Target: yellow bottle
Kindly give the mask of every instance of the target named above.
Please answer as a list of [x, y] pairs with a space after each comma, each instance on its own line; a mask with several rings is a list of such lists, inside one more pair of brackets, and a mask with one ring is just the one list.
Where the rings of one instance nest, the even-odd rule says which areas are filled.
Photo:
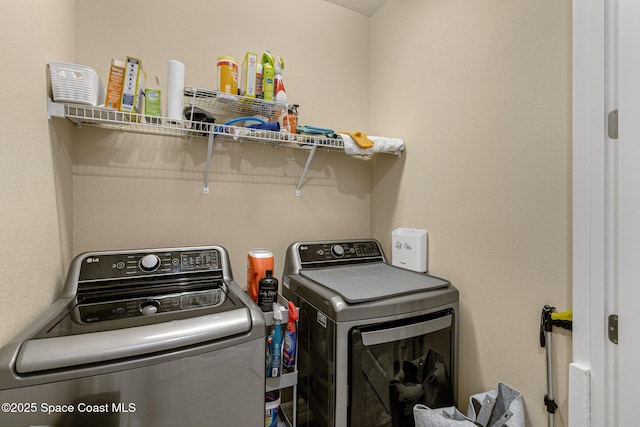
[[263, 94], [264, 100], [274, 101], [274, 79], [275, 75], [274, 64], [274, 59], [270, 52], [264, 52], [262, 57], [263, 73]]

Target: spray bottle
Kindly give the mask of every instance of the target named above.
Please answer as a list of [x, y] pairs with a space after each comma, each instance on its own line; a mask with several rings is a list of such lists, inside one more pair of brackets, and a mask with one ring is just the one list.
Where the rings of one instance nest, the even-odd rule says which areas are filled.
[[274, 79], [275, 75], [274, 64], [274, 59], [270, 52], [264, 52], [261, 60], [263, 68], [263, 83], [262, 87], [263, 91], [263, 96], [264, 100], [274, 101]]
[[297, 132], [297, 124], [298, 112], [297, 110], [300, 105], [294, 104], [288, 106], [287, 113], [283, 115], [282, 122], [282, 128], [294, 136]]
[[282, 357], [282, 344], [283, 340], [282, 329], [282, 324], [283, 316], [278, 303], [273, 303], [273, 323], [271, 332], [267, 339], [267, 345], [268, 351], [267, 356], [266, 377], [278, 377], [281, 375]]
[[289, 300], [288, 307], [288, 320], [284, 338], [283, 351], [283, 366], [286, 368], [291, 368], [295, 367], [297, 344], [297, 327], [296, 323], [298, 319], [298, 312], [294, 303]]
[[274, 87], [274, 97], [275, 101], [285, 103], [287, 102], [287, 96], [285, 90], [282, 78], [282, 74], [285, 66], [284, 61], [282, 57], [278, 56], [275, 60], [274, 69], [275, 74]]

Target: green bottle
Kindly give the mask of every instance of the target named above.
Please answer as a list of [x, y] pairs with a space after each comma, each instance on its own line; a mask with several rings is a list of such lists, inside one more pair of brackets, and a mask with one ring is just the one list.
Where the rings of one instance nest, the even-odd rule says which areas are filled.
[[274, 63], [274, 59], [270, 52], [264, 52], [261, 60], [263, 67], [263, 99], [265, 100], [274, 101], [274, 82], [275, 74]]

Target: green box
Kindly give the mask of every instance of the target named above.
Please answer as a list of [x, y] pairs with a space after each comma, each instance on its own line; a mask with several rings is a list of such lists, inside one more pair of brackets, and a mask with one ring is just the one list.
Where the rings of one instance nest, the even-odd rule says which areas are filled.
[[145, 115], [157, 117], [161, 116], [161, 91], [158, 89], [145, 89]]

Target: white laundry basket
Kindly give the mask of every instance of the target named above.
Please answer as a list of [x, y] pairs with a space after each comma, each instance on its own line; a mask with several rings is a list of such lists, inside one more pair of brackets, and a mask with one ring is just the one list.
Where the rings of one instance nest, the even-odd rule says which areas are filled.
[[58, 62], [51, 62], [48, 64], [53, 100], [57, 102], [67, 102], [95, 106], [103, 105], [106, 97], [106, 91], [96, 71], [90, 67], [78, 64]]

